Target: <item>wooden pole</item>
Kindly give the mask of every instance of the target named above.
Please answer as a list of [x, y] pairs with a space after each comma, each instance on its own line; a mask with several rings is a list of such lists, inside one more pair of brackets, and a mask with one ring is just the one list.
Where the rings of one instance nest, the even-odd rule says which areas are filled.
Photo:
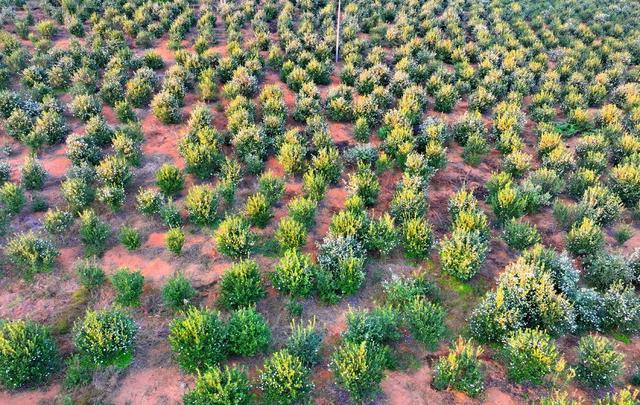
[[337, 14], [336, 33], [336, 45], [335, 60], [337, 64], [339, 57], [340, 34], [340, 28], [341, 8], [341, 0], [338, 0], [338, 10]]

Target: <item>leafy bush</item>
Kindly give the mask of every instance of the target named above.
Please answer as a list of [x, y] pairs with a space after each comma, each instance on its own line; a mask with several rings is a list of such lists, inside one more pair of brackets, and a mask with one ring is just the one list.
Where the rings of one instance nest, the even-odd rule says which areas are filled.
[[84, 245], [85, 249], [85, 254], [88, 256], [94, 255], [99, 256], [106, 250], [106, 242], [110, 234], [110, 229], [108, 225], [101, 221], [93, 210], [87, 209], [79, 214], [80, 222], [80, 227], [79, 232], [81, 241]]
[[88, 311], [82, 321], [76, 323], [73, 330], [74, 342], [77, 351], [97, 366], [115, 365], [122, 366], [127, 365], [132, 359], [137, 328], [134, 320], [123, 311], [116, 309], [108, 309], [99, 311]]
[[86, 122], [92, 117], [100, 113], [101, 111], [101, 105], [99, 100], [95, 96], [86, 94], [81, 94], [74, 97], [70, 104], [70, 108], [73, 115], [81, 120]]
[[318, 260], [319, 268], [316, 273], [317, 281], [317, 287], [321, 298], [326, 301], [335, 302], [340, 296], [352, 294], [358, 290], [364, 281], [365, 274], [364, 271], [365, 253], [361, 243], [351, 236], [335, 236], [330, 233], [319, 247]]
[[222, 361], [226, 358], [228, 341], [225, 327], [218, 314], [207, 309], [198, 309], [194, 307], [189, 307], [184, 314], [171, 322], [168, 340], [172, 350], [176, 356], [178, 363], [183, 370], [190, 373], [200, 370], [206, 370]]
[[12, 390], [32, 385], [36, 385], [47, 381], [52, 374], [57, 370], [59, 363], [58, 353], [55, 341], [45, 327], [30, 321], [17, 320], [0, 322], [0, 382], [5, 388]]
[[279, 291], [290, 295], [294, 297], [306, 297], [312, 292], [314, 281], [314, 267], [309, 256], [294, 249], [290, 249], [285, 251], [284, 255], [276, 266], [274, 271], [271, 275], [271, 279], [275, 288]]
[[273, 216], [270, 206], [267, 199], [264, 194], [258, 192], [248, 198], [245, 209], [246, 214], [252, 224], [260, 228], [264, 228], [269, 221]]
[[376, 307], [371, 310], [357, 310], [349, 309], [346, 316], [347, 329], [343, 335], [344, 339], [356, 343], [364, 341], [374, 344], [383, 344], [398, 340], [401, 336], [399, 329], [398, 315], [394, 308], [388, 307]]
[[303, 247], [306, 243], [307, 231], [304, 225], [290, 217], [283, 217], [279, 223], [275, 233], [275, 238], [283, 251], [290, 250], [290, 249], [297, 250]]
[[291, 354], [286, 349], [274, 353], [271, 357], [266, 360], [260, 373], [260, 387], [263, 393], [263, 399], [266, 403], [279, 404], [292, 404], [306, 401], [310, 392], [313, 388], [313, 384], [309, 380], [310, 374], [310, 370], [304, 366], [300, 358]]
[[9, 213], [13, 214], [17, 214], [21, 211], [25, 204], [26, 200], [23, 189], [18, 185], [14, 183], [10, 182], [5, 182], [0, 188], [0, 202]]
[[259, 177], [258, 182], [258, 192], [264, 195], [269, 205], [273, 205], [279, 201], [282, 197], [284, 193], [284, 181], [280, 178], [276, 176], [270, 171], [266, 171]]
[[459, 98], [459, 94], [457, 90], [454, 86], [449, 84], [444, 84], [446, 85], [441, 86], [435, 94], [435, 103], [434, 107], [435, 111], [449, 113], [452, 111], [455, 104]]
[[21, 170], [22, 179], [22, 183], [26, 189], [33, 190], [42, 190], [47, 174], [46, 170], [33, 154], [28, 156]]
[[620, 198], [626, 207], [631, 207], [637, 204], [640, 199], [640, 167], [632, 164], [622, 164], [611, 169], [609, 179], [609, 183], [611, 188]]
[[166, 196], [177, 194], [182, 190], [184, 183], [184, 176], [178, 168], [170, 164], [165, 163], [160, 167], [156, 173], [156, 184]]
[[176, 274], [169, 278], [162, 289], [162, 296], [164, 304], [174, 310], [178, 310], [187, 307], [192, 299], [196, 296], [197, 292], [191, 285], [188, 279], [181, 274]]
[[241, 216], [235, 215], [230, 215], [221, 222], [214, 235], [218, 251], [225, 255], [234, 258], [247, 257], [252, 250], [255, 242], [255, 235], [249, 230], [249, 225]]
[[559, 353], [555, 344], [549, 335], [537, 329], [524, 329], [511, 333], [505, 342], [504, 351], [505, 361], [509, 378], [517, 383], [528, 382], [535, 384], [540, 384], [544, 381], [545, 377], [561, 376], [565, 373], [572, 374], [571, 370], [566, 369], [567, 365], [564, 359]]
[[65, 233], [73, 223], [74, 219], [73, 215], [69, 212], [65, 211], [56, 208], [54, 209], [49, 209], [45, 214], [43, 218], [43, 225], [45, 229], [48, 232], [54, 235], [59, 235]]
[[581, 222], [573, 225], [566, 238], [566, 246], [568, 251], [575, 255], [582, 256], [588, 255], [601, 249], [604, 244], [604, 238], [601, 229], [594, 221], [587, 217], [584, 217]]
[[398, 232], [396, 229], [394, 220], [386, 211], [383, 215], [376, 219], [369, 222], [366, 237], [366, 244], [368, 249], [379, 252], [379, 254], [384, 256], [387, 255], [397, 247], [400, 242]]
[[61, 183], [61, 192], [63, 197], [67, 204], [70, 211], [75, 213], [87, 207], [94, 199], [94, 191], [85, 179], [78, 177], [71, 177], [73, 178], [68, 178]]
[[258, 313], [253, 307], [240, 308], [232, 314], [228, 324], [229, 349], [231, 353], [244, 356], [253, 356], [266, 350], [271, 340], [271, 333], [268, 325], [262, 315]]
[[405, 308], [403, 308], [403, 317], [408, 327], [414, 338], [422, 343], [430, 350], [434, 350], [446, 331], [446, 327], [444, 322], [446, 314], [445, 310], [439, 305], [429, 301], [423, 296], [418, 296]]
[[184, 394], [183, 399], [185, 405], [227, 404], [242, 405], [249, 405], [252, 403], [251, 388], [246, 372], [237, 368], [231, 368], [227, 366], [223, 369], [213, 366], [206, 369], [203, 373], [198, 375], [193, 389]]
[[451, 388], [465, 393], [472, 397], [476, 396], [482, 392], [484, 388], [484, 375], [479, 358], [483, 352], [482, 348], [473, 344], [471, 340], [466, 341], [461, 338], [458, 338], [448, 355], [439, 358], [435, 367], [433, 383], [435, 388], [440, 390]]
[[165, 242], [169, 251], [178, 256], [181, 252], [184, 244], [185, 238], [184, 232], [180, 228], [174, 227], [166, 231], [165, 238]]
[[405, 253], [408, 257], [420, 260], [424, 259], [428, 257], [433, 243], [433, 232], [431, 227], [427, 220], [423, 218], [414, 217], [406, 220], [402, 227], [402, 243]]
[[140, 247], [141, 243], [141, 237], [139, 231], [132, 227], [126, 225], [121, 228], [120, 235], [120, 242], [128, 249], [126, 250], [132, 251], [136, 250]]
[[236, 309], [253, 305], [265, 296], [265, 291], [262, 285], [258, 264], [253, 260], [247, 259], [234, 264], [226, 270], [222, 276], [220, 283], [220, 292], [218, 300], [219, 304], [228, 309]]
[[470, 232], [458, 229], [455, 229], [450, 236], [443, 239], [440, 244], [440, 255], [442, 271], [451, 275], [461, 280], [469, 280], [478, 272], [485, 259], [488, 249], [487, 245], [480, 237], [479, 232]]
[[334, 374], [337, 383], [347, 390], [351, 398], [355, 402], [361, 402], [374, 397], [380, 390], [380, 383], [384, 377], [384, 370], [388, 356], [387, 349], [367, 341], [358, 342], [346, 341], [335, 350], [331, 358], [330, 368]]
[[47, 240], [39, 238], [35, 232], [31, 232], [21, 233], [16, 235], [8, 241], [5, 247], [5, 252], [11, 261], [26, 278], [30, 277], [35, 273], [51, 271], [56, 259], [59, 254], [58, 250], [52, 243]]
[[323, 337], [323, 333], [317, 329], [315, 320], [309, 321], [306, 326], [301, 323], [296, 323], [294, 319], [291, 322], [291, 333], [286, 342], [286, 350], [293, 355], [299, 357], [305, 366], [311, 367], [317, 364], [320, 360], [320, 350]]
[[111, 282], [116, 291], [116, 297], [115, 302], [120, 305], [125, 306], [140, 306], [140, 294], [141, 296], [144, 280], [143, 276], [139, 271], [131, 272], [127, 267], [122, 267], [111, 276]]
[[185, 206], [189, 214], [190, 219], [195, 223], [199, 225], [211, 225], [215, 220], [218, 208], [218, 200], [219, 198], [216, 192], [210, 185], [204, 184], [200, 185], [194, 185], [189, 190], [185, 200]]
[[607, 338], [595, 335], [588, 335], [581, 338], [578, 345], [578, 356], [576, 368], [577, 375], [580, 380], [586, 384], [594, 388], [609, 386], [613, 384], [622, 371], [624, 355], [616, 351], [613, 345]]
[[75, 270], [78, 275], [80, 283], [83, 287], [89, 290], [94, 290], [100, 287], [104, 282], [105, 278], [105, 274], [102, 268], [93, 260], [82, 260], [75, 264]]
[[540, 242], [541, 238], [535, 226], [527, 223], [513, 219], [506, 223], [503, 232], [503, 238], [508, 246], [514, 249], [522, 251]]
[[584, 280], [591, 286], [601, 291], [605, 291], [610, 286], [618, 282], [627, 283], [631, 283], [634, 277], [632, 270], [621, 255], [602, 251], [600, 252], [592, 252], [583, 263], [584, 271]]
[[144, 214], [149, 216], [153, 215], [158, 214], [162, 205], [163, 201], [161, 194], [156, 191], [149, 189], [143, 189], [141, 188], [138, 192], [136, 199], [136, 206], [139, 211]]
[[180, 108], [180, 104], [179, 100], [176, 96], [165, 90], [155, 95], [151, 103], [151, 108], [154, 115], [162, 124], [175, 124], [180, 122], [183, 117]]

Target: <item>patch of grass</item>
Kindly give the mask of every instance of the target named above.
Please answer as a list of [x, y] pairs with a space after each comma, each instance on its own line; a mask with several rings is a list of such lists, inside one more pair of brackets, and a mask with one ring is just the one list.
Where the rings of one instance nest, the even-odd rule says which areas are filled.
[[279, 257], [280, 253], [280, 247], [275, 239], [264, 239], [260, 244], [260, 242], [256, 245], [254, 249], [254, 253], [263, 255], [263, 256], [275, 258], [275, 257]]
[[615, 339], [625, 344], [631, 344], [631, 338], [627, 335], [623, 333], [616, 333], [611, 336]]
[[405, 351], [393, 350], [390, 356], [389, 363], [389, 367], [391, 370], [402, 371], [414, 371], [419, 369], [422, 365], [420, 360], [415, 353], [409, 351]]
[[70, 332], [76, 319], [80, 318], [84, 312], [85, 309], [88, 302], [88, 291], [84, 288], [80, 288], [73, 293], [71, 302], [66, 306], [61, 309], [61, 311], [56, 314], [51, 322], [51, 330], [52, 334], [57, 336], [66, 334]]

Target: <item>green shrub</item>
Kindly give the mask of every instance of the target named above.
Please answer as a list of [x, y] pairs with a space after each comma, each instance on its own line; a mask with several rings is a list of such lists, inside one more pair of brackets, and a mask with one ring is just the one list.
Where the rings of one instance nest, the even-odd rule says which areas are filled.
[[384, 368], [387, 363], [388, 353], [387, 349], [367, 341], [357, 342], [346, 341], [334, 351], [331, 360], [330, 367], [338, 384], [348, 391], [351, 399], [355, 402], [361, 402], [373, 398], [380, 390], [380, 383], [384, 377]]
[[109, 186], [118, 186], [123, 188], [127, 186], [131, 178], [131, 173], [127, 161], [123, 158], [118, 157], [114, 155], [109, 155], [100, 162], [96, 168], [96, 176], [102, 184]]
[[328, 187], [328, 181], [324, 175], [318, 171], [313, 169], [310, 169], [304, 173], [303, 178], [303, 190], [305, 193], [307, 198], [313, 201], [319, 201], [323, 199]]
[[459, 98], [459, 94], [457, 90], [454, 86], [449, 84], [445, 84], [438, 89], [434, 96], [435, 100], [434, 110], [440, 112], [450, 113], [455, 105]]
[[245, 209], [245, 213], [251, 223], [260, 228], [264, 228], [269, 221], [273, 216], [273, 214], [267, 199], [264, 194], [258, 192], [248, 198]]
[[275, 269], [271, 275], [271, 279], [275, 288], [279, 291], [290, 295], [293, 297], [306, 297], [312, 292], [314, 281], [314, 267], [309, 256], [294, 249], [286, 250]]
[[154, 190], [141, 188], [136, 196], [136, 206], [138, 211], [145, 215], [150, 216], [158, 214], [162, 205], [163, 201], [162, 195], [158, 192]]
[[622, 164], [611, 169], [609, 180], [609, 184], [611, 188], [620, 198], [626, 207], [631, 207], [637, 204], [640, 199], [640, 167], [633, 164]]
[[151, 102], [151, 109], [155, 117], [163, 124], [175, 124], [180, 122], [183, 118], [180, 106], [180, 101], [176, 96], [165, 90], [158, 93], [154, 97]]
[[508, 185], [497, 190], [496, 196], [489, 201], [497, 218], [501, 221], [506, 221], [511, 219], [520, 217], [524, 214], [526, 206], [526, 201], [519, 189], [516, 188], [509, 183]]
[[168, 196], [176, 194], [182, 190], [184, 183], [184, 176], [178, 168], [170, 164], [165, 163], [160, 167], [156, 173], [156, 184], [164, 194]]
[[583, 262], [583, 266], [584, 270], [583, 275], [584, 280], [591, 286], [601, 291], [606, 291], [612, 285], [618, 282], [626, 283], [631, 283], [634, 278], [633, 272], [627, 263], [624, 257], [618, 254], [612, 254], [605, 251], [599, 251], [597, 252], [591, 252]]
[[271, 340], [271, 333], [268, 325], [265, 319], [252, 307], [247, 307], [236, 310], [231, 316], [228, 323], [228, 327], [229, 349], [231, 353], [243, 356], [253, 356], [267, 349]]
[[468, 232], [463, 230], [455, 229], [450, 236], [443, 239], [440, 244], [440, 256], [442, 271], [455, 277], [461, 280], [469, 280], [478, 272], [485, 259], [488, 249], [486, 243], [481, 240], [478, 232]]
[[116, 212], [120, 210], [124, 204], [126, 196], [126, 192], [123, 186], [116, 185], [105, 185], [98, 188], [96, 196], [99, 201], [103, 203], [113, 211]]
[[414, 217], [406, 220], [402, 227], [402, 244], [406, 255], [411, 258], [419, 260], [427, 258], [433, 244], [433, 232], [429, 223], [423, 218]]
[[110, 279], [112, 284], [116, 291], [116, 295], [115, 302], [120, 305], [125, 306], [139, 306], [144, 282], [144, 278], [140, 271], [131, 272], [127, 267], [122, 267], [113, 274]]
[[436, 389], [441, 390], [449, 388], [461, 391], [472, 397], [476, 396], [482, 392], [484, 388], [484, 375], [479, 358], [483, 352], [482, 348], [474, 345], [470, 340], [466, 341], [459, 337], [447, 355], [439, 358], [436, 364], [434, 373], [433, 384]]
[[594, 402], [594, 405], [633, 405], [637, 403], [639, 394], [638, 390], [631, 391], [630, 388], [624, 388], [615, 393], [609, 393], [603, 398]]
[[87, 209], [79, 214], [80, 222], [80, 230], [79, 228], [80, 239], [85, 248], [85, 253], [88, 257], [93, 255], [100, 256], [106, 249], [106, 243], [110, 233], [110, 229], [108, 225], [101, 221], [93, 210]]
[[25, 161], [25, 163], [21, 169], [22, 181], [21, 181], [25, 188], [31, 190], [40, 190], [43, 188], [47, 173], [43, 166], [38, 160], [35, 155], [29, 155]]
[[284, 251], [292, 249], [294, 250], [298, 250], [306, 245], [307, 230], [303, 224], [290, 217], [283, 217], [279, 223], [274, 236], [282, 250]]
[[225, 359], [228, 345], [227, 334], [224, 324], [218, 314], [207, 309], [198, 309], [190, 306], [184, 314], [171, 322], [168, 340], [172, 350], [176, 356], [178, 363], [182, 369], [189, 373], [205, 370], [216, 365]]
[[17, 320], [0, 322], [0, 382], [5, 388], [12, 390], [28, 386], [34, 386], [46, 382], [53, 373], [58, 369], [59, 363], [58, 352], [55, 341], [45, 327], [30, 321]]
[[578, 356], [576, 368], [576, 372], [579, 379], [590, 387], [604, 387], [613, 385], [622, 371], [624, 355], [616, 351], [614, 346], [607, 338], [595, 335], [588, 335], [581, 338], [578, 345]]
[[0, 188], [0, 202], [9, 213], [13, 214], [17, 214], [21, 211], [25, 204], [26, 200], [23, 189], [18, 185], [14, 183], [10, 182], [5, 182]]
[[397, 311], [391, 307], [376, 307], [371, 310], [354, 310], [350, 308], [346, 316], [347, 329], [343, 335], [344, 339], [356, 343], [364, 341], [374, 344], [384, 344], [398, 340], [401, 336], [399, 329], [399, 321]]
[[263, 194], [266, 198], [269, 205], [273, 205], [279, 201], [282, 197], [284, 193], [285, 188], [284, 181], [278, 177], [270, 171], [267, 171], [262, 174], [258, 180], [258, 192]]
[[351, 236], [337, 236], [330, 234], [324, 238], [323, 243], [319, 246], [318, 259], [319, 268], [316, 273], [317, 288], [321, 298], [326, 301], [331, 302], [335, 302], [340, 296], [353, 294], [362, 286], [365, 276], [364, 270], [365, 258], [365, 253], [361, 243]]
[[129, 364], [132, 360], [137, 327], [133, 319], [124, 312], [117, 309], [108, 309], [99, 311], [88, 311], [82, 321], [76, 323], [73, 330], [74, 344], [79, 354], [90, 360], [94, 365], [99, 366], [117, 365], [121, 367]]
[[139, 231], [132, 227], [126, 225], [121, 228], [120, 235], [120, 241], [129, 251], [133, 251], [138, 249], [141, 245], [141, 237]]
[[95, 260], [89, 260], [86, 259], [78, 261], [75, 265], [75, 271], [77, 272], [79, 279], [81, 285], [88, 290], [94, 290], [100, 287], [104, 282], [105, 278], [105, 274], [101, 267], [97, 264]]
[[249, 255], [253, 248], [255, 241], [255, 236], [250, 230], [249, 225], [243, 217], [236, 215], [230, 215], [221, 222], [214, 235], [216, 246], [219, 252], [229, 257], [236, 258], [245, 257]]
[[315, 320], [309, 321], [306, 326], [301, 323], [296, 323], [294, 319], [291, 322], [291, 333], [286, 342], [286, 349], [293, 355], [299, 357], [305, 366], [311, 367], [317, 364], [320, 360], [320, 350], [323, 337], [323, 333], [317, 329]]
[[260, 375], [260, 387], [263, 393], [263, 399], [265, 403], [276, 404], [292, 404], [306, 401], [310, 392], [313, 388], [313, 384], [309, 380], [310, 374], [310, 370], [302, 364], [301, 359], [291, 354], [286, 349], [274, 353], [271, 357], [266, 360]]
[[8, 241], [5, 247], [5, 253], [23, 275], [24, 277], [29, 278], [35, 273], [51, 271], [59, 252], [57, 248], [49, 241], [38, 237], [33, 231], [17, 234]]
[[604, 239], [602, 231], [598, 225], [594, 223], [594, 221], [587, 217], [584, 217], [580, 223], [575, 223], [567, 235], [566, 240], [566, 247], [568, 251], [575, 255], [584, 256], [600, 250], [604, 244]]
[[289, 210], [289, 216], [306, 227], [309, 228], [315, 223], [316, 210], [319, 204], [313, 199], [306, 197], [297, 196], [297, 197], [292, 198], [287, 207]]
[[216, 366], [213, 366], [206, 369], [203, 373], [198, 375], [194, 388], [184, 394], [183, 399], [185, 405], [223, 405], [227, 404], [242, 405], [248, 405], [252, 404], [251, 387], [248, 377], [243, 370], [226, 366], [223, 370]]
[[533, 384], [542, 384], [545, 378], [556, 376], [561, 377], [566, 373], [571, 375], [573, 370], [567, 369], [567, 365], [563, 357], [559, 353], [555, 344], [549, 335], [537, 329], [521, 329], [510, 334], [505, 343], [504, 350], [504, 355], [509, 378], [517, 383], [529, 382]]
[[507, 245], [512, 248], [521, 251], [526, 249], [540, 242], [541, 238], [535, 226], [515, 219], [514, 219], [506, 223], [503, 232], [503, 237]]
[[72, 114], [76, 117], [85, 122], [95, 115], [99, 114], [101, 111], [101, 104], [99, 100], [95, 96], [86, 94], [81, 94], [74, 97], [71, 102], [70, 107]]
[[65, 233], [70, 227], [73, 223], [74, 219], [73, 215], [69, 212], [61, 210], [58, 208], [47, 210], [43, 218], [43, 225], [45, 229], [51, 234], [55, 235], [59, 235]]
[[[366, 245], [369, 250], [377, 251], [381, 256], [386, 256], [398, 246], [400, 242], [398, 232], [396, 229], [394, 220], [386, 211], [383, 215], [376, 219], [369, 222], [366, 237]], [[417, 241], [415, 237], [421, 235], [412, 235], [411, 237], [414, 242], [418, 242], [417, 246], [413, 247], [425, 246], [424, 244], [420, 244], [419, 240]], [[418, 226], [416, 230], [421, 230]], [[423, 238], [421, 242], [426, 242]], [[426, 236], [424, 233], [422, 236]]]
[[357, 171], [349, 175], [347, 189], [353, 194], [357, 195], [362, 198], [364, 205], [368, 207], [375, 205], [380, 191], [380, 184], [375, 174], [368, 165], [359, 164]]
[[179, 228], [173, 227], [166, 232], [165, 237], [165, 242], [168, 250], [175, 255], [179, 255], [181, 253], [185, 240], [185, 236], [183, 231]]
[[187, 307], [192, 299], [196, 296], [197, 292], [191, 285], [188, 279], [181, 274], [176, 274], [169, 278], [162, 289], [162, 296], [164, 304], [175, 311], [176, 310], [183, 309]]
[[445, 320], [446, 312], [440, 305], [430, 302], [423, 296], [417, 296], [407, 307], [403, 308], [403, 316], [408, 327], [414, 338], [424, 344], [430, 350], [434, 350], [446, 331]]
[[219, 304], [228, 309], [236, 309], [253, 305], [263, 298], [266, 294], [262, 284], [259, 267], [255, 260], [247, 259], [234, 264], [226, 270], [222, 276], [220, 283], [220, 292], [218, 300]]
[[185, 206], [189, 214], [190, 219], [196, 224], [201, 225], [210, 225], [215, 221], [218, 208], [218, 200], [219, 198], [216, 192], [210, 185], [204, 184], [200, 185], [194, 185], [189, 190], [185, 200]]
[[73, 178], [68, 178], [61, 183], [61, 193], [68, 206], [69, 210], [74, 213], [78, 212], [87, 207], [94, 199], [94, 191], [85, 179], [78, 177], [71, 177]]

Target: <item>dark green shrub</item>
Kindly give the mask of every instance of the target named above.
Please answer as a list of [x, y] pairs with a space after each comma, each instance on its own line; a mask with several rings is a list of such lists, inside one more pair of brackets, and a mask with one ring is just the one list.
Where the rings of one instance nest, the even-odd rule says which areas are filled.
[[180, 106], [180, 101], [176, 96], [165, 90], [158, 93], [151, 102], [151, 109], [155, 117], [163, 124], [175, 124], [180, 122], [183, 118]]
[[309, 256], [294, 249], [286, 250], [286, 251], [275, 268], [275, 272], [271, 273], [271, 279], [274, 287], [279, 291], [294, 297], [306, 297], [311, 294], [314, 282], [314, 267]]
[[398, 315], [395, 309], [388, 307], [376, 307], [371, 310], [356, 310], [350, 309], [346, 315], [347, 329], [343, 335], [344, 339], [356, 343], [364, 341], [374, 344], [383, 344], [398, 340], [401, 336], [399, 329]]
[[132, 227], [126, 225], [121, 228], [120, 235], [120, 241], [129, 251], [133, 251], [138, 249], [141, 245], [141, 237], [139, 231]]
[[310, 370], [304, 366], [300, 358], [291, 354], [286, 349], [274, 353], [271, 357], [266, 360], [260, 375], [260, 387], [263, 393], [263, 399], [266, 403], [273, 404], [292, 404], [308, 400], [309, 392], [313, 389], [313, 385], [309, 380], [310, 374]]
[[47, 175], [46, 171], [42, 165], [37, 159], [35, 155], [29, 155], [26, 160], [21, 170], [22, 179], [22, 183], [26, 189], [31, 190], [41, 190], [44, 185], [45, 180]]
[[70, 104], [70, 108], [73, 115], [83, 121], [88, 121], [91, 117], [100, 113], [101, 111], [101, 104], [99, 100], [95, 96], [86, 94], [81, 94], [74, 97]]
[[249, 224], [241, 216], [235, 215], [230, 215], [221, 222], [214, 235], [216, 246], [219, 252], [229, 257], [236, 258], [245, 257], [249, 255], [253, 248], [255, 241], [255, 236], [250, 230]]
[[[369, 250], [377, 251], [381, 256], [386, 256], [398, 246], [400, 242], [398, 232], [396, 229], [394, 220], [386, 211], [383, 215], [376, 219], [369, 222], [366, 237], [366, 245]], [[415, 235], [412, 231], [410, 235], [404, 235], [411, 237], [414, 243], [419, 241], [426, 242], [426, 240], [421, 238], [415, 238], [419, 235]], [[414, 250], [415, 247], [426, 247], [426, 244], [422, 244], [418, 243], [412, 247], [412, 253], [418, 253], [422, 250]], [[430, 227], [426, 230], [430, 231]], [[431, 247], [429, 243], [429, 249]]]
[[4, 249], [5, 253], [23, 275], [27, 278], [31, 277], [35, 273], [51, 271], [59, 252], [57, 248], [49, 241], [38, 237], [38, 235], [31, 231], [31, 232], [17, 234], [8, 241]]
[[424, 344], [430, 350], [434, 350], [437, 346], [439, 341], [443, 336], [446, 330], [445, 321], [446, 312], [440, 305], [430, 302], [423, 296], [417, 296], [406, 308], [402, 308], [403, 313], [403, 317], [408, 327], [414, 338]]
[[144, 282], [144, 278], [140, 271], [131, 272], [127, 267], [122, 267], [113, 274], [110, 278], [112, 284], [116, 291], [116, 295], [115, 302], [120, 305], [125, 306], [139, 306]]
[[251, 386], [245, 371], [237, 368], [231, 368], [226, 365], [223, 370], [215, 365], [206, 369], [204, 373], [198, 375], [193, 389], [189, 391], [183, 396], [184, 405], [224, 405], [228, 404], [239, 405], [248, 405], [252, 404]]
[[184, 183], [184, 176], [178, 167], [165, 163], [160, 167], [156, 173], [156, 184], [166, 196], [177, 194], [182, 190]]
[[218, 300], [219, 304], [228, 309], [236, 309], [253, 305], [263, 298], [266, 294], [262, 284], [259, 267], [257, 263], [253, 260], [247, 259], [234, 264], [226, 270], [222, 276], [220, 283], [220, 292]]
[[578, 349], [578, 356], [576, 368], [576, 372], [579, 379], [590, 387], [604, 387], [613, 385], [622, 371], [624, 355], [616, 351], [614, 346], [607, 338], [595, 335], [588, 335], [582, 337], [579, 342]]
[[270, 171], [267, 171], [262, 174], [258, 180], [258, 191], [263, 194], [266, 198], [269, 205], [273, 205], [277, 203], [282, 197], [284, 193], [284, 180], [278, 177]]
[[175, 227], [168, 230], [165, 235], [165, 242], [168, 250], [175, 255], [179, 255], [181, 252], [185, 241], [185, 237], [184, 232], [179, 228]]
[[115, 365], [123, 367], [129, 364], [133, 358], [134, 342], [137, 331], [137, 327], [133, 319], [124, 312], [117, 309], [108, 309], [100, 311], [87, 311], [84, 319], [76, 323], [73, 330], [74, 344], [79, 354], [87, 358], [96, 366], [102, 366]]
[[105, 278], [105, 274], [101, 267], [93, 260], [81, 260], [75, 264], [75, 269], [78, 275], [79, 279], [81, 285], [88, 290], [94, 290], [100, 287], [104, 282]]
[[196, 296], [197, 292], [191, 285], [188, 279], [181, 274], [176, 274], [168, 279], [162, 289], [162, 296], [164, 304], [174, 310], [178, 310], [187, 307], [192, 299]]
[[11, 390], [27, 386], [33, 386], [46, 382], [53, 373], [58, 369], [59, 363], [58, 353], [55, 341], [45, 327], [30, 321], [17, 320], [0, 322], [0, 383], [6, 388]]
[[56, 235], [60, 235], [65, 233], [70, 227], [73, 223], [74, 217], [70, 212], [64, 211], [56, 208], [54, 209], [49, 209], [45, 214], [43, 218], [43, 225], [45, 229], [51, 234]]
[[209, 367], [213, 367], [226, 358], [227, 347], [228, 343], [225, 327], [218, 314], [209, 310], [190, 307], [182, 316], [173, 320], [170, 325], [170, 331], [168, 339], [172, 350], [176, 356], [178, 363], [183, 370], [190, 373], [200, 370], [205, 370]]
[[581, 256], [588, 255], [601, 249], [604, 244], [604, 238], [601, 229], [594, 221], [587, 217], [583, 217], [582, 221], [573, 225], [566, 238], [566, 246], [568, 251], [575, 255]]
[[338, 384], [348, 391], [351, 399], [355, 402], [361, 402], [374, 397], [380, 390], [380, 383], [384, 377], [384, 368], [387, 363], [388, 353], [387, 349], [378, 345], [365, 341], [359, 343], [346, 341], [334, 351], [331, 360], [330, 367]]
[[252, 307], [247, 307], [236, 310], [232, 315], [228, 323], [228, 329], [229, 349], [231, 353], [243, 356], [253, 356], [268, 349], [271, 339], [271, 333], [268, 325], [265, 319]]
[[473, 345], [472, 341], [466, 341], [459, 337], [447, 356], [440, 357], [436, 363], [433, 382], [434, 387], [439, 390], [450, 388], [464, 392], [473, 398], [482, 392], [484, 388], [484, 375], [479, 358], [483, 351], [481, 347]]
[[515, 219], [513, 219], [506, 223], [503, 232], [503, 238], [508, 246], [514, 249], [522, 251], [540, 242], [541, 238], [535, 226]]
[[309, 321], [306, 326], [301, 323], [296, 323], [294, 319], [291, 322], [291, 333], [286, 342], [286, 348], [291, 354], [300, 358], [305, 366], [311, 367], [317, 364], [320, 360], [320, 350], [323, 337], [323, 333], [317, 329], [315, 320]]
[[106, 243], [110, 233], [110, 229], [108, 225], [100, 220], [95, 212], [88, 208], [79, 214], [80, 222], [80, 230], [79, 228], [80, 239], [85, 248], [85, 253], [88, 257], [93, 255], [100, 256], [106, 249]]
[[365, 259], [365, 252], [360, 242], [350, 236], [337, 236], [329, 234], [323, 241], [319, 247], [318, 260], [319, 267], [316, 273], [317, 288], [321, 299], [330, 302], [336, 302], [339, 297], [352, 294], [359, 290], [364, 281], [365, 275], [364, 269]]

